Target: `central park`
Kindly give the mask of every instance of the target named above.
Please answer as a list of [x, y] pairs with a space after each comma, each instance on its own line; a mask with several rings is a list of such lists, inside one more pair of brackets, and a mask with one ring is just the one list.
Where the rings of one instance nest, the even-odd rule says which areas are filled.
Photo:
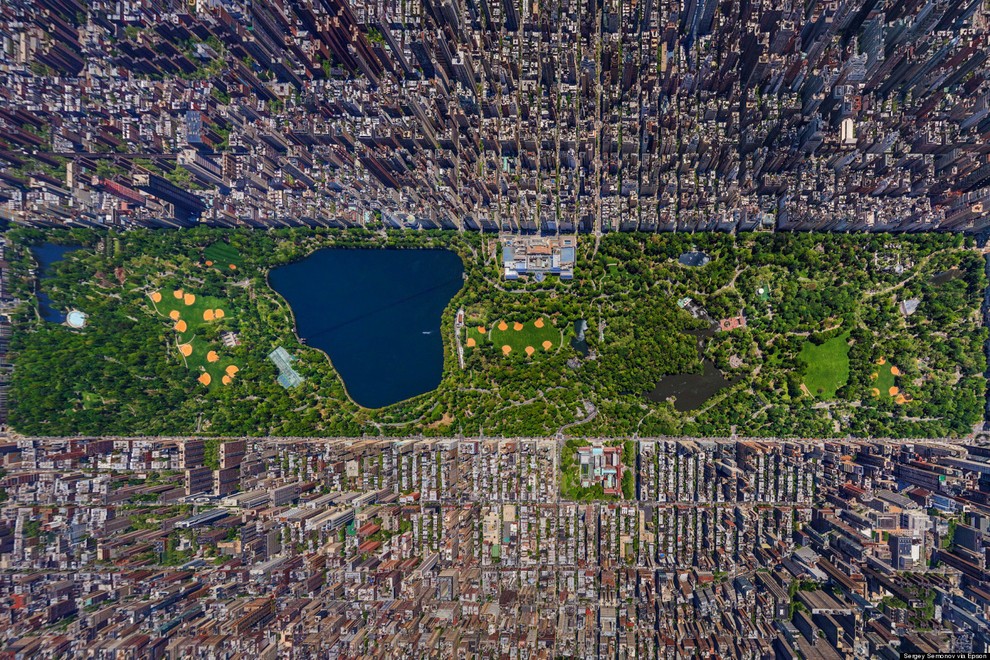
[[[983, 256], [970, 239], [953, 235], [747, 234], [614, 235], [578, 238], [574, 279], [538, 278], [504, 281], [498, 237], [487, 234], [289, 229], [262, 232], [200, 228], [184, 231], [11, 230], [7, 235], [11, 295], [23, 301], [14, 317], [10, 426], [29, 435], [451, 436], [455, 435], [617, 437], [672, 435], [766, 437], [936, 437], [966, 435], [982, 418], [986, 387], [980, 307], [986, 286]], [[79, 310], [87, 316], [84, 328], [47, 320], [37, 311], [40, 294], [57, 310]], [[32, 248], [50, 244], [80, 246], [46, 268], [39, 282]], [[269, 355], [282, 348], [300, 378], [287, 388]], [[689, 397], [663, 384], [676, 381], [681, 388], [704, 382], [704, 395]], [[408, 257], [402, 270], [388, 270], [399, 250]], [[280, 274], [290, 265], [302, 269], [295, 282]], [[337, 271], [310, 260], [319, 250]], [[705, 254], [709, 259], [685, 264], [681, 255]]]

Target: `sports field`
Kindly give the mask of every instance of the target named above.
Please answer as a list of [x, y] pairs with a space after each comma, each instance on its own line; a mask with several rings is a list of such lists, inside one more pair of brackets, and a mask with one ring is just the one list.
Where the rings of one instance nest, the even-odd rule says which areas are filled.
[[241, 257], [237, 249], [227, 243], [222, 241], [218, 241], [205, 248], [203, 255], [206, 267], [214, 267], [223, 270], [229, 270], [233, 271], [241, 268]]
[[911, 400], [910, 395], [906, 395], [902, 392], [897, 379], [901, 374], [900, 370], [897, 366], [892, 364], [886, 360], [886, 358], [880, 357], [874, 366], [875, 371], [870, 375], [873, 382], [873, 388], [872, 392], [876, 397], [891, 398], [898, 404], [903, 404]]
[[197, 373], [197, 380], [204, 386], [213, 387], [219, 384], [230, 385], [235, 377], [238, 367], [230, 358], [222, 355], [224, 347], [218, 343], [208, 341], [197, 334], [206, 326], [230, 317], [224, 306], [224, 301], [216, 297], [200, 296], [180, 288], [165, 287], [148, 295], [155, 311], [168, 322], [174, 332], [173, 339], [176, 351], [188, 368]]
[[488, 327], [481, 325], [467, 327], [466, 340], [467, 349], [486, 343], [494, 344], [505, 356], [513, 354], [531, 356], [556, 350], [561, 342], [561, 333], [550, 320], [543, 316], [529, 321], [511, 320], [501, 320]]
[[835, 398], [837, 390], [847, 383], [849, 372], [849, 331], [818, 345], [806, 340], [798, 357], [807, 365], [804, 376], [803, 382], [813, 396], [820, 399], [831, 399]]

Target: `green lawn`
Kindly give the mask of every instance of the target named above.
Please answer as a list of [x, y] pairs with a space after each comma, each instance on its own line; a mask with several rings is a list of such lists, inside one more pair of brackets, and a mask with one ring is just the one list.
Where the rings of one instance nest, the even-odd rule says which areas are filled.
[[[189, 341], [195, 336], [198, 329], [205, 324], [216, 322], [204, 320], [204, 313], [208, 310], [222, 309], [224, 313], [223, 318], [229, 318], [229, 310], [225, 308], [225, 302], [220, 298], [196, 295], [194, 291], [185, 291], [178, 287], [164, 286], [159, 291], [162, 297], [161, 301], [152, 304], [162, 316], [168, 317], [172, 311], [179, 311], [180, 319], [186, 322], [186, 330], [179, 333], [180, 344]], [[187, 293], [192, 294], [195, 298], [192, 304], [186, 304], [185, 300], [174, 298], [174, 290], [181, 290], [184, 296]]]
[[[484, 335], [478, 331], [479, 325], [469, 325], [465, 327], [466, 333], [465, 338], [469, 344], [473, 341], [475, 346], [479, 346], [482, 344], [490, 342], [490, 335], [488, 332], [487, 327]], [[473, 346], [468, 346], [468, 348], [473, 348]]]
[[[901, 374], [895, 375], [894, 371], [899, 369], [897, 365], [885, 360], [884, 365], [876, 364], [873, 365], [873, 373], [877, 373], [877, 378], [873, 381], [873, 385], [880, 393], [877, 398], [894, 400], [897, 404], [904, 404], [913, 400], [912, 394], [903, 392], [903, 385], [898, 377]], [[890, 394], [890, 388], [897, 387], [899, 391], [893, 395]]]
[[211, 262], [210, 266], [223, 270], [234, 270], [229, 266], [241, 267], [241, 256], [236, 248], [227, 243], [222, 241], [218, 241], [205, 248], [203, 255], [205, 260]]
[[[164, 286], [157, 292], [162, 296], [160, 301], [149, 300], [153, 309], [167, 321], [176, 333], [175, 341], [178, 345], [189, 344], [192, 349], [191, 355], [185, 356], [185, 362], [190, 369], [199, 374], [206, 371], [210, 376], [209, 388], [221, 384], [226, 368], [234, 363], [231, 359], [223, 355], [223, 346], [216, 342], [211, 342], [200, 336], [205, 327], [221, 321], [215, 317], [218, 309], [223, 311], [222, 319], [230, 319], [230, 312], [225, 307], [225, 301], [216, 297], [195, 295], [193, 291], [186, 291], [174, 286]], [[219, 359], [211, 362], [207, 359], [211, 351], [216, 352]], [[182, 332], [176, 327], [180, 321], [187, 325]], [[191, 294], [196, 297], [187, 304], [185, 294]], [[171, 313], [176, 311], [180, 314], [178, 321], [172, 319]], [[181, 290], [182, 296], [177, 298], [173, 292]], [[208, 320], [211, 314], [215, 316], [213, 320]]]
[[[531, 346], [534, 350], [534, 355], [556, 350], [561, 342], [561, 334], [548, 317], [540, 317], [525, 322], [521, 321], [504, 320], [496, 322], [487, 328], [485, 333], [479, 332], [478, 326], [468, 326], [466, 335], [468, 339], [473, 339], [478, 346], [484, 343], [490, 343], [500, 349], [504, 346], [509, 346], [512, 353], [526, 355], [526, 348]], [[542, 320], [544, 327], [537, 327], [537, 320]], [[521, 324], [521, 328], [516, 330], [516, 323]], [[544, 342], [549, 342], [548, 346], [544, 347]]]
[[[219, 344], [214, 344], [203, 339], [199, 338], [192, 341], [193, 354], [185, 360], [190, 368], [197, 372], [206, 371], [211, 377], [210, 388], [221, 383], [227, 367], [236, 363], [232, 360], [222, 355], [223, 346]], [[218, 360], [210, 363], [207, 357], [211, 350], [218, 354]]]
[[814, 397], [821, 399], [833, 399], [836, 395], [836, 391], [847, 383], [849, 374], [849, 360], [848, 355], [850, 347], [848, 341], [849, 331], [826, 341], [822, 345], [817, 345], [810, 341], [805, 342], [799, 355], [800, 360], [807, 365], [804, 376], [803, 382]]
[[872, 365], [879, 377], [874, 381], [874, 387], [879, 389], [881, 397], [889, 398], [889, 387], [896, 386], [895, 377], [891, 372], [891, 364], [887, 362], [883, 365]]

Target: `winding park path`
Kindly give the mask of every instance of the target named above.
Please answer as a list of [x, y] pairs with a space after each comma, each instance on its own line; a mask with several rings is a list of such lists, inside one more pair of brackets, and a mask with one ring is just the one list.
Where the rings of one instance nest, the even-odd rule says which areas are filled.
[[433, 412], [441, 402], [437, 402], [418, 417], [414, 419], [401, 422], [369, 422], [381, 432], [382, 427], [399, 428], [418, 423], [425, 419], [425, 417]]
[[729, 282], [712, 292], [711, 296], [714, 296], [729, 290], [734, 290], [737, 280], [740, 275], [745, 269], [738, 267], [735, 270], [733, 275]]
[[557, 431], [556, 435], [558, 438], [562, 438], [566, 430], [589, 422], [595, 419], [599, 413], [598, 408], [590, 402], [586, 401], [583, 402], [586, 406], [590, 405], [592, 409], [590, 413], [585, 417], [579, 420], [562, 425]]
[[917, 262], [912, 268], [911, 274], [898, 283], [885, 288], [874, 291], [869, 291], [864, 294], [864, 299], [868, 299], [873, 297], [891, 293], [902, 288], [909, 282], [917, 277], [930, 260], [936, 256], [952, 250], [957, 250], [957, 248], [947, 248], [930, 253]]

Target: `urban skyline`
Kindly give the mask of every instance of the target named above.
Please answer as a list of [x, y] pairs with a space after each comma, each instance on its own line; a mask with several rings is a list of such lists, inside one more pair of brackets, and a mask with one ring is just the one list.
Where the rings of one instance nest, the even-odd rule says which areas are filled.
[[813, 3], [623, 2], [349, 2], [342, 0], [271, 5], [225, 0], [159, 4], [43, 1], [6, 3], [0, 23], [4, 46], [2, 217], [37, 226], [188, 226], [199, 221], [219, 226], [379, 226], [543, 233], [719, 230], [984, 231], [990, 209], [983, 210], [990, 174], [985, 145], [990, 128], [986, 62], [987, 13], [982, 3], [891, 1]]
[[[570, 501], [558, 492], [561, 442], [553, 439], [286, 440], [120, 439], [23, 439], [3, 444], [8, 505], [19, 512], [0, 535], [0, 555], [9, 570], [35, 568], [32, 579], [8, 583], [10, 632], [42, 630], [7, 647], [6, 653], [124, 654], [125, 658], [235, 651], [269, 657], [486, 657], [513, 649], [519, 656], [626, 657], [709, 654], [738, 657], [881, 657], [895, 652], [984, 651], [989, 640], [981, 612], [990, 605], [979, 583], [986, 567], [981, 541], [990, 523], [984, 501], [973, 496], [990, 472], [990, 450], [959, 442], [763, 441], [643, 439], [636, 443], [636, 492], [633, 498], [599, 502]], [[38, 508], [37, 501], [53, 495], [64, 501]], [[946, 520], [965, 515], [971, 524]]]

